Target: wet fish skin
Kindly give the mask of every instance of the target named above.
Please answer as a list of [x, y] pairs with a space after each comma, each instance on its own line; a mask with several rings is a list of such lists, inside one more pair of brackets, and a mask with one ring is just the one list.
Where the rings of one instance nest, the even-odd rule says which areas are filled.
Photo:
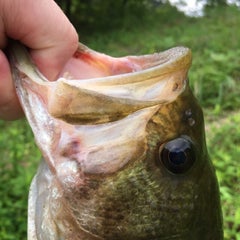
[[[182, 240], [199, 239], [222, 239], [222, 233], [219, 197], [218, 188], [213, 167], [209, 161], [203, 135], [202, 113], [194, 99], [189, 104], [189, 97], [191, 94], [187, 88], [185, 93], [174, 102], [162, 107], [153, 117], [147, 126], [148, 137], [148, 150], [143, 157], [121, 171], [118, 174], [101, 179], [88, 179], [88, 184], [81, 188], [71, 189], [66, 197], [73, 209], [78, 209], [74, 218], [80, 218], [79, 225], [83, 226], [88, 231], [100, 236], [104, 239], [127, 239], [131, 240], [140, 239], [177, 239]], [[185, 174], [180, 175], [174, 175], [162, 168], [156, 167], [156, 148], [161, 144], [182, 135], [188, 136], [197, 146], [197, 163], [191, 171]], [[189, 127], [189, 119], [185, 112], [193, 111], [193, 117], [196, 122], [194, 127]], [[171, 115], [165, 115], [166, 111], [171, 113]]]
[[[209, 159], [205, 142], [203, 117], [201, 109], [194, 97], [186, 81], [182, 80], [177, 94], [172, 89], [168, 94], [176, 94], [170, 99], [146, 100], [142, 102], [126, 99], [119, 104], [119, 97], [111, 98], [114, 104], [118, 101], [119, 106], [124, 102], [129, 110], [125, 112], [125, 106], [116, 119], [111, 117], [115, 105], [110, 106], [108, 111], [101, 112], [100, 118], [92, 118], [90, 113], [70, 115], [63, 115], [47, 105], [50, 98], [44, 94], [54, 88], [46, 86], [43, 81], [39, 84], [30, 77], [43, 79], [41, 75], [35, 74], [34, 69], [24, 53], [15, 51], [15, 57], [12, 61], [14, 77], [18, 88], [18, 93], [40, 148], [45, 158], [40, 167], [31, 185], [29, 200], [29, 228], [28, 239], [69, 239], [92, 240], [96, 239], [117, 240], [144, 240], [148, 239], [157, 240], [193, 240], [223, 240], [221, 211], [218, 186], [213, 166]], [[188, 169], [182, 169], [180, 173], [173, 173], [171, 167], [165, 166], [161, 159], [165, 144], [177, 139], [181, 142], [191, 142], [191, 156]], [[176, 69], [177, 74], [172, 70], [164, 73], [158, 78], [162, 81], [162, 75], [174, 76], [172, 81], [174, 86], [176, 76], [182, 76]], [[92, 147], [89, 153], [88, 163], [78, 158]], [[20, 61], [25, 62], [30, 69], [24, 69], [18, 65]], [[115, 161], [100, 162], [103, 156]], [[115, 159], [115, 155], [125, 159], [129, 157], [128, 161]], [[71, 86], [71, 93], [78, 90], [75, 86]], [[183, 75], [183, 80], [190, 64], [185, 65], [186, 70]], [[53, 103], [59, 103], [54, 96]], [[65, 98], [71, 97], [68, 93]], [[34, 74], [28, 74], [33, 70]], [[104, 141], [99, 145], [98, 141]], [[169, 64], [168, 69], [173, 65]]]

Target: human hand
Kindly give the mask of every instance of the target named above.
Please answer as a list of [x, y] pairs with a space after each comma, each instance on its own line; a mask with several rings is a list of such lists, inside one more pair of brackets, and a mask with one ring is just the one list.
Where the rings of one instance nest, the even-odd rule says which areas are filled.
[[53, 0], [43, 0], [39, 1], [27, 0], [9, 0], [5, 1], [0, 1], [0, 118], [6, 120], [13, 120], [23, 116], [23, 112], [18, 101], [12, 79], [9, 63], [2, 49], [6, 47], [8, 38], [18, 40], [28, 47], [29, 47], [31, 56], [42, 73], [50, 80], [54, 80], [65, 64], [70, 58], [76, 50], [78, 45], [78, 37], [74, 28], [67, 18], [58, 6]]

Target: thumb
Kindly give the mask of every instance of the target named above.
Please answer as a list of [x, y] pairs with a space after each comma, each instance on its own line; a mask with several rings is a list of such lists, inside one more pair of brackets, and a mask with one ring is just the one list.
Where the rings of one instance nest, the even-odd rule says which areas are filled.
[[9, 0], [2, 3], [0, 3], [5, 5], [2, 15], [5, 31], [8, 37], [19, 40], [28, 47], [30, 48], [30, 54], [42, 73], [48, 78], [52, 80], [55, 79], [58, 74], [66, 63], [76, 50], [78, 45], [78, 36], [74, 28], [57, 4], [52, 0], [43, 0], [39, 1], [25, 0]]

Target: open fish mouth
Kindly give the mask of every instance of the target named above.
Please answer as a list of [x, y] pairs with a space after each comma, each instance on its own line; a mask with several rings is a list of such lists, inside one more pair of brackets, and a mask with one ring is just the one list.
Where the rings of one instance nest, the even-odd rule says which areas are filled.
[[[112, 173], [126, 165], [132, 157], [141, 157], [144, 153], [143, 147], [146, 143], [146, 137], [145, 127], [151, 117], [161, 106], [174, 100], [185, 90], [188, 70], [191, 64], [191, 53], [189, 49], [184, 47], [173, 48], [164, 52], [140, 56], [130, 56], [119, 58], [115, 58], [94, 51], [81, 44], [74, 56], [65, 67], [57, 80], [52, 82], [47, 80], [37, 69], [25, 48], [16, 42], [11, 47], [11, 60], [17, 92], [28, 120], [33, 130], [38, 145], [54, 170], [56, 163], [52, 159], [57, 158], [59, 172], [64, 172], [67, 164], [72, 172], [77, 171], [75, 162], [70, 163], [68, 159], [76, 159], [85, 173]], [[109, 154], [109, 149], [105, 146], [111, 146], [113, 154]]]
[[[114, 58], [92, 50], [81, 44], [71, 60], [67, 64], [56, 81], [48, 81], [37, 69], [25, 48], [16, 42], [11, 47], [11, 60], [17, 92], [28, 120], [33, 130], [38, 145], [51, 168], [58, 171], [63, 178], [70, 174], [77, 176], [76, 172], [80, 165], [81, 171], [92, 174], [101, 173], [113, 173], [125, 166], [133, 156], [140, 157], [145, 153], [146, 135], [145, 127], [149, 120], [159, 107], [176, 99], [185, 89], [187, 81], [187, 73], [191, 63], [191, 53], [189, 49], [184, 47], [177, 47], [163, 52], [150, 55], [136, 56], [130, 56], [119, 58]], [[108, 154], [110, 145], [112, 149], [112, 154]], [[57, 158], [57, 167], [53, 158]]]

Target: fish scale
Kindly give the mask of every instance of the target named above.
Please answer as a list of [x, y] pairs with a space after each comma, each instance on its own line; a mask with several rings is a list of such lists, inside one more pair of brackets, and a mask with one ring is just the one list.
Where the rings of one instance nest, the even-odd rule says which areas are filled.
[[[163, 194], [163, 199], [159, 198], [157, 190], [161, 193], [164, 193], [159, 187], [154, 185], [154, 182], [150, 175], [144, 169], [144, 164], [138, 171], [129, 173], [131, 175], [130, 184], [129, 179], [125, 179], [128, 174], [119, 177], [120, 179], [113, 181], [117, 183], [117, 185], [112, 186], [112, 188], [110, 197], [107, 196], [103, 199], [96, 197], [102, 204], [102, 206], [106, 206], [106, 209], [100, 209], [104, 216], [107, 212], [107, 218], [103, 217], [105, 220], [103, 224], [105, 232], [107, 230], [110, 236], [102, 236], [106, 239], [134, 239], [134, 234], [139, 231], [138, 237], [141, 238], [140, 232], [144, 232], [153, 234], [155, 231], [159, 235], [159, 223], [164, 222], [168, 219], [168, 223], [166, 229], [164, 229], [164, 223], [161, 229], [162, 233], [160, 236], [165, 236], [165, 231], [169, 231], [168, 227], [176, 227], [176, 218], [172, 219], [172, 223], [169, 222], [169, 216], [173, 211], [174, 213], [181, 208], [181, 212], [186, 212], [189, 206], [186, 207], [177, 200], [187, 199], [188, 196], [185, 195], [177, 199], [174, 199], [174, 195], [169, 195]], [[115, 213], [118, 221], [118, 226], [122, 231], [119, 233], [113, 233], [115, 230], [115, 221], [111, 220], [115, 218]], [[156, 207], [151, 208], [149, 202], [153, 199], [157, 200]], [[128, 229], [128, 224], [134, 225], [134, 229]], [[161, 212], [162, 212], [161, 216], [155, 214]], [[121, 218], [118, 218], [119, 212], [121, 213]], [[179, 212], [179, 218], [182, 219], [182, 216]], [[113, 231], [108, 231], [109, 227]], [[100, 212], [100, 218], [103, 216]], [[127, 234], [122, 232], [127, 231]], [[148, 236], [142, 236], [146, 238]], [[115, 196], [114, 190], [116, 194]]]

